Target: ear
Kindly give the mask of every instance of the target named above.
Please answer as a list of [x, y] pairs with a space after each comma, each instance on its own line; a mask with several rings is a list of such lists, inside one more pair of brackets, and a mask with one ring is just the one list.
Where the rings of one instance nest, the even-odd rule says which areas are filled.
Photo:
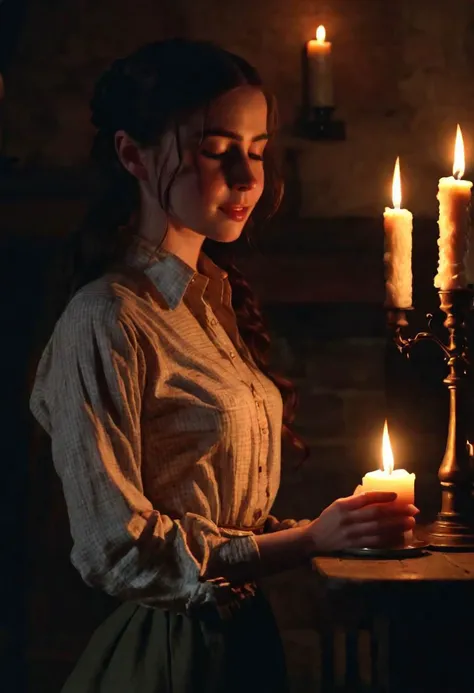
[[115, 135], [115, 148], [120, 161], [126, 170], [139, 180], [144, 181], [148, 181], [149, 177], [145, 162], [144, 152], [134, 140], [123, 130], [118, 130]]

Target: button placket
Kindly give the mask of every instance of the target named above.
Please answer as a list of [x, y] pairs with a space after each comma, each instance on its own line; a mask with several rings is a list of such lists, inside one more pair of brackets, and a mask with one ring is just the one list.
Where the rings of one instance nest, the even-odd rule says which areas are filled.
[[252, 382], [250, 387], [255, 401], [256, 410], [260, 433], [264, 435], [268, 434], [268, 426], [267, 417], [265, 413], [264, 401], [259, 395], [255, 386], [253, 382]]
[[227, 354], [229, 359], [237, 370], [239, 370], [237, 362], [238, 361], [237, 357], [238, 355], [234, 344], [225, 330], [215, 315], [209, 303], [203, 300], [205, 308], [206, 323], [213, 328], [212, 331], [218, 339], [220, 348]]
[[268, 485], [268, 475], [263, 471], [267, 469], [265, 463], [269, 448], [268, 425], [267, 417], [265, 411], [264, 400], [259, 394], [254, 382], [250, 382], [250, 387], [255, 403], [255, 408], [259, 430], [259, 434], [260, 442], [258, 454], [258, 487], [259, 507], [266, 507], [270, 495]]

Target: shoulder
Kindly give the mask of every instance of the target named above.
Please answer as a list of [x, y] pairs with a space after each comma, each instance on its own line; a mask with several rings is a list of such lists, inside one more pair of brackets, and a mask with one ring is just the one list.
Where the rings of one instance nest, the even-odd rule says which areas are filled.
[[139, 327], [139, 307], [140, 301], [146, 300], [143, 277], [133, 271], [129, 273], [112, 273], [104, 275], [85, 285], [71, 298], [56, 325], [55, 332], [57, 337], [66, 337], [67, 342], [80, 341], [94, 333], [112, 335], [119, 332], [137, 332]]
[[140, 301], [147, 299], [148, 294], [146, 284], [146, 278], [138, 272], [133, 270], [129, 272], [118, 272], [106, 274], [87, 284], [77, 291], [67, 305], [61, 317], [61, 321], [68, 322], [84, 319], [90, 319], [96, 317], [98, 321], [113, 318], [127, 321], [133, 318], [138, 308]]

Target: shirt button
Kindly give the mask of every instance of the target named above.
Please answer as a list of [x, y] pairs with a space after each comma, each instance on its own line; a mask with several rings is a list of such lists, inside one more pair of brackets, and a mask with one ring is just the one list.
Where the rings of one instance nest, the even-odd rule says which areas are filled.
[[213, 318], [210, 321], [210, 325], [213, 326], [215, 326], [217, 323], [217, 319]]
[[229, 354], [230, 358], [234, 359], [236, 357], [236, 353], [234, 351], [230, 351]]

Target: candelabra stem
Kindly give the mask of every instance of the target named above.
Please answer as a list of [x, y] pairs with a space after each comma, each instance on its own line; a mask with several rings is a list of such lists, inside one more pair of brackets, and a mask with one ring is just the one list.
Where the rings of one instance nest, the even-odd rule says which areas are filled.
[[468, 290], [439, 291], [441, 309], [447, 316], [444, 324], [449, 332], [448, 361], [449, 373], [444, 381], [449, 391], [449, 418], [447, 442], [444, 456], [438, 472], [442, 496], [441, 509], [436, 520], [431, 527], [429, 540], [432, 548], [441, 550], [474, 549], [474, 510], [472, 492], [473, 480], [467, 441], [467, 418], [468, 412], [467, 389], [467, 345], [465, 321], [472, 301], [472, 294]]

